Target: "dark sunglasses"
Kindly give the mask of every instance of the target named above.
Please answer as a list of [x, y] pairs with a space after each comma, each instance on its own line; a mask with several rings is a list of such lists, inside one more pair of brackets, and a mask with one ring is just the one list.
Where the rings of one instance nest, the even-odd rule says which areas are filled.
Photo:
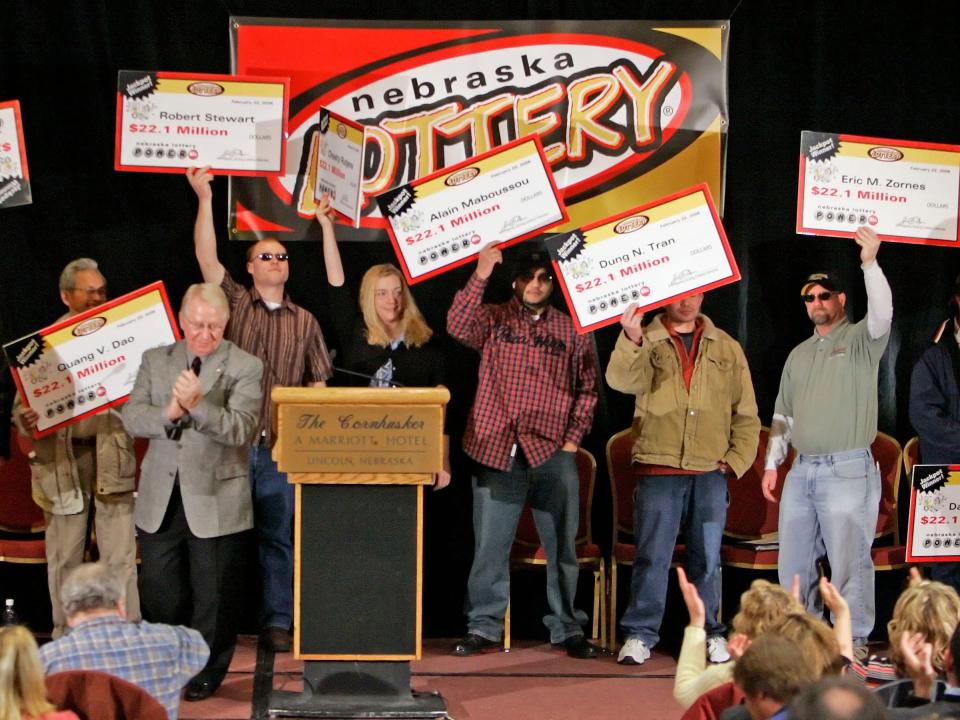
[[804, 302], [809, 304], [817, 300], [824, 302], [828, 300], [838, 293], [827, 291], [814, 294], [805, 294], [801, 296]]
[[536, 274], [532, 273], [524, 273], [519, 276], [519, 280], [524, 283], [528, 283], [535, 279], [544, 283], [553, 283], [553, 278], [552, 274], [545, 272], [541, 272]]
[[255, 255], [254, 257], [263, 261], [268, 262], [275, 259], [279, 262], [286, 262], [290, 256], [286, 253], [278, 253], [262, 252]]

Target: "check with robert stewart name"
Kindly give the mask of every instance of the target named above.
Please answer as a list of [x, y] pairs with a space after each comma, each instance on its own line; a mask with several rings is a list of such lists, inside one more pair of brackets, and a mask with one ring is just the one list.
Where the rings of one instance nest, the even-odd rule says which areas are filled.
[[644, 311], [739, 280], [740, 274], [707, 186], [703, 184], [567, 233], [546, 238], [546, 246], [552, 258], [557, 277], [578, 332], [585, 333], [617, 322], [628, 304], [635, 303]]
[[180, 337], [162, 281], [152, 284], [2, 346], [24, 405], [40, 414], [34, 436], [41, 437], [90, 415], [126, 401], [133, 387], [143, 353], [149, 349], [176, 341]]
[[147, 172], [179, 172], [185, 168], [208, 166], [227, 175], [275, 175], [285, 168], [286, 135], [290, 79], [120, 70], [118, 77], [115, 162], [115, 170]]
[[568, 219], [538, 137], [532, 136], [514, 141], [440, 171], [379, 194], [376, 199], [382, 213], [388, 222], [388, 232], [408, 283], [416, 283], [471, 261], [485, 244], [496, 241], [503, 247], [520, 242]]

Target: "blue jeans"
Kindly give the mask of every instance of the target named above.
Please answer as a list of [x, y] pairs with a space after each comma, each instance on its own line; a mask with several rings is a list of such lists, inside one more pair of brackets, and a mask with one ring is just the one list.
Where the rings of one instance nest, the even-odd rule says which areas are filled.
[[499, 641], [503, 633], [504, 616], [509, 599], [509, 557], [516, 530], [525, 502], [529, 502], [547, 560], [546, 571], [547, 597], [550, 613], [543, 618], [553, 643], [560, 643], [570, 637], [583, 634], [582, 626], [587, 622], [587, 615], [574, 607], [579, 568], [576, 558], [575, 540], [579, 522], [579, 482], [574, 453], [559, 451], [541, 465], [530, 468], [520, 457], [515, 460], [511, 469], [503, 472], [483, 467], [479, 468], [473, 482], [473, 519], [475, 538], [474, 558], [468, 581], [466, 607], [468, 631], [493, 641]]
[[870, 550], [876, 530], [881, 487], [880, 474], [869, 448], [824, 455], [799, 454], [786, 478], [779, 512], [779, 579], [782, 586], [789, 587], [795, 574], [800, 576], [801, 600], [810, 612], [822, 614], [822, 601], [817, 588], [819, 577], [817, 562], [825, 553], [830, 565], [832, 582], [850, 605], [853, 635], [857, 643], [865, 642], [873, 628], [875, 618], [874, 571]]
[[649, 647], [656, 646], [664, 613], [669, 571], [678, 534], [682, 528], [686, 542], [688, 578], [696, 587], [705, 605], [705, 628], [707, 636], [722, 635], [726, 629], [717, 619], [721, 593], [720, 548], [728, 499], [726, 478], [721, 471], [712, 471], [697, 475], [659, 475], [639, 476], [634, 493], [635, 554], [631, 580], [630, 603], [619, 624], [628, 638], [639, 638]]
[[265, 445], [257, 445], [250, 448], [250, 471], [260, 568], [263, 587], [262, 626], [290, 629], [293, 615], [293, 566], [292, 525], [295, 495], [293, 486], [287, 482], [287, 474], [279, 471], [271, 456], [271, 448]]

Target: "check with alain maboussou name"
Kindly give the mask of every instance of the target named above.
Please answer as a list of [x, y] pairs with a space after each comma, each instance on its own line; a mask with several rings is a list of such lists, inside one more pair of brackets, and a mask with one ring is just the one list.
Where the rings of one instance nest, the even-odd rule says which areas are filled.
[[859, 226], [869, 226], [884, 240], [927, 245], [957, 246], [960, 227], [960, 146], [803, 131], [801, 143], [796, 233], [841, 237], [852, 237]]
[[121, 70], [118, 76], [116, 125], [115, 170], [172, 173], [191, 167], [209, 166], [222, 174], [255, 176], [275, 175], [285, 168], [286, 135], [289, 95], [289, 79]]
[[546, 245], [553, 261], [557, 277], [578, 332], [585, 333], [617, 322], [629, 304], [637, 303], [642, 312], [739, 280], [740, 274], [707, 186], [703, 184], [564, 234], [547, 237]]
[[512, 142], [381, 194], [376, 199], [382, 213], [388, 222], [388, 231], [407, 281], [413, 284], [471, 261], [483, 246], [495, 241], [504, 247], [520, 242], [567, 220], [568, 216], [547, 163], [538, 136], [529, 136]]
[[41, 437], [104, 409], [124, 402], [132, 389], [140, 364], [142, 354], [149, 349], [176, 341], [180, 337], [162, 281], [152, 284], [14, 341], [4, 344], [3, 348], [24, 405], [35, 410], [40, 415], [34, 436]]

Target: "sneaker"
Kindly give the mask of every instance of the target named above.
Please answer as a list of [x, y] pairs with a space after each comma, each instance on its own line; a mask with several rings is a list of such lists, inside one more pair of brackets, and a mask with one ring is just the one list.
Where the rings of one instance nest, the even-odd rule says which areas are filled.
[[651, 655], [650, 650], [641, 638], [635, 637], [631, 637], [626, 640], [619, 653], [617, 663], [628, 665], [642, 665]]
[[723, 663], [728, 661], [732, 658], [729, 653], [726, 639], [722, 636], [716, 635], [707, 638], [706, 645], [707, 658], [710, 663]]
[[865, 663], [868, 659], [870, 654], [869, 647], [866, 643], [861, 644], [855, 644], [853, 648], [854, 659], [860, 662]]

